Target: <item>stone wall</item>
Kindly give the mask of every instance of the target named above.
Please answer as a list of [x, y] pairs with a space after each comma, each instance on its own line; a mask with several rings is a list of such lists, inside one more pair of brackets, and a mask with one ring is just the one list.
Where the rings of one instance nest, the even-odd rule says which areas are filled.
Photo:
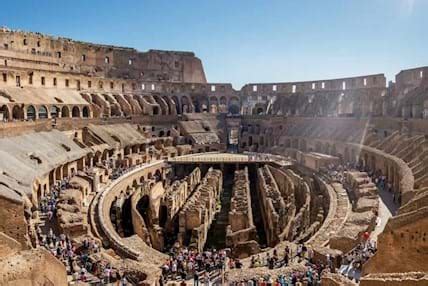
[[250, 185], [247, 166], [242, 170], [236, 170], [234, 176], [233, 195], [232, 193], [231, 205], [229, 213], [229, 224], [226, 231], [226, 245], [231, 248], [232, 248], [236, 257], [247, 257], [260, 251], [259, 245], [256, 240], [257, 232], [254, 224], [251, 204]]
[[46, 250], [41, 248], [30, 250], [22, 251], [15, 255], [6, 257], [0, 259], [0, 267], [2, 270], [2, 275], [0, 278], [0, 285], [12, 285], [16, 286], [39, 285], [53, 285], [64, 286], [68, 285], [65, 266], [57, 259]]
[[18, 201], [8, 198], [1, 196], [0, 199], [0, 232], [1, 232], [19, 242], [23, 247], [27, 247], [29, 242], [29, 238], [27, 232], [28, 223], [25, 218], [24, 213], [25, 206], [23, 201]]
[[214, 218], [217, 206], [217, 200], [218, 200], [222, 190], [222, 171], [210, 168], [196, 189], [186, 202], [179, 214], [179, 231], [178, 238], [180, 245], [189, 245], [189, 247], [200, 251], [202, 250], [206, 241], [209, 228]]

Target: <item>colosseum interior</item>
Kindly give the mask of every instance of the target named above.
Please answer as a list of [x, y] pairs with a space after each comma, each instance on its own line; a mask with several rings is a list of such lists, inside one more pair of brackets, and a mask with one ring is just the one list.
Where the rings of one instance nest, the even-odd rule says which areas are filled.
[[[126, 281], [123, 285], [191, 285], [195, 280], [216, 285], [247, 285], [245, 281], [268, 275], [290, 275], [305, 285], [428, 285], [428, 74], [428, 66], [399, 71], [394, 82], [387, 83], [384, 73], [300, 82], [250, 83], [237, 91], [230, 83], [207, 83], [201, 60], [191, 52], [150, 50], [142, 52], [129, 48], [89, 43], [35, 33], [1, 29], [0, 34], [0, 274], [0, 285], [98, 285]], [[315, 277], [301, 277], [310, 272]]]

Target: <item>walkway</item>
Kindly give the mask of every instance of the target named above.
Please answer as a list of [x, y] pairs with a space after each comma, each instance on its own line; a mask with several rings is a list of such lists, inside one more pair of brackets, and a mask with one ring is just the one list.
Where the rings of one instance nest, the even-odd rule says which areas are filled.
[[396, 214], [399, 207], [393, 202], [393, 199], [392, 194], [385, 190], [382, 190], [378, 188], [379, 200], [379, 208], [378, 213], [377, 224], [375, 228], [371, 234], [371, 239], [377, 241], [377, 238], [380, 233], [382, 233], [389, 219], [390, 218]]
[[283, 164], [290, 164], [283, 157], [269, 154], [260, 154], [254, 153], [242, 154], [228, 153], [210, 152], [202, 153], [185, 155], [172, 158], [168, 159], [169, 163], [218, 163], [260, 163], [275, 162]]

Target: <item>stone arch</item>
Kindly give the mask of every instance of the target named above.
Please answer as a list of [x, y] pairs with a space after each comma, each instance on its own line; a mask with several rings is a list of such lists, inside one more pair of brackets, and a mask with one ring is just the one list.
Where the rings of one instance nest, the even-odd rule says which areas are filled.
[[72, 117], [75, 118], [80, 117], [80, 110], [78, 106], [74, 106], [72, 109]]
[[135, 234], [134, 225], [133, 227], [132, 218], [132, 201], [131, 197], [127, 197], [124, 201], [121, 210], [121, 220], [123, 232], [124, 237], [129, 237]]
[[138, 202], [136, 206], [136, 208], [139, 213], [143, 218], [144, 221], [146, 225], [146, 227], [150, 227], [151, 225], [151, 204], [149, 195], [144, 195]]
[[227, 106], [227, 98], [225, 96], [221, 96], [219, 102], [219, 108], [220, 112], [225, 113], [229, 112], [228, 111]]
[[47, 119], [49, 116], [47, 107], [43, 105], [41, 105], [38, 110], [38, 118], [41, 119]]
[[90, 111], [88, 106], [84, 106], [82, 110], [82, 117], [86, 118], [90, 117]]
[[202, 105], [199, 100], [199, 98], [192, 96], [191, 99], [191, 103], [192, 103], [194, 108], [193, 112], [198, 113], [202, 112]]
[[9, 109], [7, 105], [3, 105], [2, 107], [1, 105], [0, 112], [3, 116], [3, 120], [9, 120], [10, 116], [10, 114]]
[[13, 105], [12, 114], [12, 119], [17, 120], [24, 120], [24, 112], [23, 107], [21, 107], [17, 105], [15, 105], [14, 107]]
[[26, 110], [26, 118], [29, 120], [35, 120], [36, 118], [36, 110], [33, 105], [29, 105]]
[[182, 106], [181, 104], [182, 112], [180, 113], [190, 113], [191, 111], [191, 103], [187, 96], [183, 96], [181, 99]]
[[169, 110], [168, 109], [169, 114], [173, 115], [176, 114], [177, 114], [177, 112], [175, 104], [171, 99], [171, 98], [166, 97], [168, 96], [163, 96], [162, 99], [166, 104], [167, 105]]
[[52, 106], [50, 112], [51, 119], [52, 118], [57, 118], [59, 114], [60, 110], [57, 106]]
[[168, 115], [169, 113], [169, 107], [165, 101], [164, 103], [164, 101], [161, 97], [156, 95], [157, 96], [153, 96], [153, 97], [155, 101], [158, 105], [160, 109], [161, 115]]
[[66, 118], [70, 117], [70, 112], [68, 106], [63, 106], [61, 110], [61, 116], [62, 118]]
[[230, 99], [228, 108], [228, 112], [232, 114], [239, 114], [240, 112], [240, 102], [238, 98], [236, 97], [234, 97]]
[[68, 170], [68, 164], [64, 164], [66, 165], [63, 165], [62, 170], [62, 174], [63, 178], [67, 178], [69, 177]]
[[211, 98], [210, 96], [209, 105], [210, 105], [209, 108], [209, 112], [212, 113], [218, 113], [219, 111], [219, 101], [217, 97], [213, 96]]
[[102, 155], [101, 151], [96, 151], [94, 155], [93, 162], [94, 165], [98, 163], [101, 163], [101, 159]]
[[171, 99], [172, 101], [175, 105], [176, 112], [177, 114], [181, 114], [182, 112], [179, 100], [177, 96], [172, 96]]
[[200, 112], [206, 113], [210, 112], [209, 101], [208, 103], [207, 97], [206, 99], [205, 97], [200, 100]]

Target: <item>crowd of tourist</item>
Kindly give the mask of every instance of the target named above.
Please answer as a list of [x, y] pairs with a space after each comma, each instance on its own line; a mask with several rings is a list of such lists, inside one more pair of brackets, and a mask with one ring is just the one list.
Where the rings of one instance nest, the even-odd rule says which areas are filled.
[[258, 267], [267, 267], [270, 269], [278, 268], [286, 266], [295, 259], [301, 260], [306, 258], [308, 261], [312, 261], [313, 255], [313, 250], [307, 247], [303, 244], [299, 244], [296, 249], [296, 253], [293, 254], [292, 249], [288, 246], [285, 247], [283, 257], [279, 257], [277, 249], [274, 249], [272, 253], [267, 252], [263, 255], [258, 254], [251, 257], [251, 261], [250, 266], [251, 268]]
[[44, 226], [38, 225], [36, 229], [39, 246], [44, 247], [66, 266], [68, 275], [72, 276], [72, 281], [76, 282], [101, 283], [108, 283], [116, 281], [120, 281], [120, 285], [130, 285], [124, 276], [122, 277], [110, 264], [105, 261], [95, 258], [94, 254], [100, 253], [100, 244], [94, 239], [85, 238], [80, 244], [72, 241], [69, 236], [54, 230], [57, 226], [55, 220], [56, 216], [57, 204], [60, 193], [70, 187], [69, 180], [66, 178], [52, 185], [50, 193], [40, 198], [39, 209], [41, 217], [46, 216], [47, 220]]
[[376, 241], [369, 239], [368, 234], [363, 234], [362, 242], [359, 244], [351, 251], [344, 256], [341, 267], [340, 266], [339, 273], [340, 273], [352, 280], [359, 281], [362, 268], [363, 264], [371, 257], [374, 255], [377, 249]]
[[324, 269], [315, 265], [308, 264], [305, 271], [294, 271], [289, 273], [276, 275], [276, 276], [267, 275], [263, 277], [255, 278], [243, 281], [231, 282], [230, 281], [229, 285], [234, 286], [286, 286], [305, 285], [310, 286], [321, 285], [321, 280], [320, 278]]
[[171, 249], [170, 258], [166, 261], [162, 267], [162, 272], [164, 280], [168, 281], [173, 280], [186, 280], [193, 279], [197, 285], [200, 280], [209, 281], [213, 272], [221, 272], [225, 269], [227, 256], [225, 250], [216, 250], [216, 249], [200, 252], [186, 248], [182, 248], [178, 249]]
[[321, 275], [324, 270], [328, 268], [328, 265], [317, 264], [313, 263], [313, 253], [312, 249], [307, 247], [303, 244], [298, 244], [294, 254], [291, 248], [287, 246], [285, 247], [283, 256], [278, 256], [278, 252], [275, 248], [272, 253], [267, 252], [263, 255], [258, 254], [251, 257], [250, 268], [259, 267], [267, 267], [270, 269], [280, 268], [289, 266], [293, 263], [299, 263], [304, 266], [305, 270], [303, 271], [290, 271], [284, 268], [284, 273], [274, 276], [268, 275], [261, 277], [256, 277], [252, 279], [234, 282], [230, 282], [229, 285], [240, 286], [259, 286], [276, 285], [280, 286], [303, 285], [320, 285], [321, 281]]

